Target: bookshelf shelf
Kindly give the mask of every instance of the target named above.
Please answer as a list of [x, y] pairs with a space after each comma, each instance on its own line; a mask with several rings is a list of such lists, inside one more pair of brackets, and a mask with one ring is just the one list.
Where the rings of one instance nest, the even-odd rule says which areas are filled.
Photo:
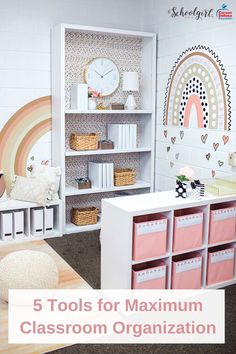
[[101, 114], [114, 114], [112, 115], [121, 114], [139, 115], [141, 114], [151, 114], [152, 112], [152, 110], [96, 110], [80, 111], [72, 109], [67, 109], [69, 110], [65, 110], [65, 114], [96, 114], [94, 115]]
[[151, 152], [152, 151], [151, 148], [145, 147], [139, 147], [141, 148], [122, 150], [118, 149], [96, 150], [78, 151], [72, 150], [68, 150], [65, 152], [65, 156], [79, 156], [98, 155], [117, 154], [137, 153], [147, 152]]
[[85, 189], [81, 189], [81, 190], [75, 187], [67, 185], [65, 189], [65, 195], [68, 196], [82, 195], [89, 194], [101, 193], [115, 191], [120, 191], [136, 189], [141, 189], [150, 188], [150, 183], [148, 182], [138, 180], [135, 184], [126, 186], [118, 187], [114, 186], [109, 188], [100, 188], [102, 189], [97, 188]]
[[[53, 28], [52, 35], [52, 164], [61, 167], [63, 172], [61, 180], [60, 197], [62, 201], [62, 210], [61, 217], [63, 221], [63, 229], [65, 234], [96, 230], [100, 228], [100, 223], [84, 227], [78, 227], [70, 223], [70, 209], [73, 206], [77, 207], [94, 206], [101, 208], [101, 198], [113, 196], [120, 191], [128, 191], [132, 194], [143, 192], [152, 192], [154, 188], [155, 129], [155, 98], [156, 76], [156, 34], [112, 29], [63, 24], [58, 24]], [[114, 61], [118, 67], [122, 78], [122, 72], [129, 70], [137, 71], [140, 79], [140, 91], [134, 93], [137, 104], [137, 110], [87, 110], [83, 111], [70, 108], [71, 86], [83, 82], [83, 71], [88, 61], [101, 55], [102, 51]], [[69, 148], [69, 140], [71, 132], [86, 133], [98, 133], [100, 141], [108, 138], [107, 124], [136, 124], [137, 148], [104, 150], [74, 151]], [[96, 159], [105, 163], [113, 162], [115, 167], [132, 168], [136, 171], [137, 180], [134, 185], [119, 187], [114, 186], [104, 189], [93, 188], [86, 190], [79, 190], [72, 186], [76, 177], [88, 177], [88, 164]], [[116, 102], [125, 102], [128, 94], [122, 91], [122, 80], [118, 88], [111, 96], [98, 99], [107, 107]], [[114, 48], [119, 48], [118, 54]], [[126, 53], [130, 50], [133, 54]], [[83, 53], [88, 53], [87, 58]], [[110, 45], [112, 40], [114, 46]], [[78, 72], [78, 67], [82, 68]]]
[[66, 225], [64, 233], [66, 234], [70, 234], [84, 232], [99, 230], [101, 227], [101, 222], [96, 223], [98, 224], [82, 226], [77, 226], [69, 222], [65, 224]]

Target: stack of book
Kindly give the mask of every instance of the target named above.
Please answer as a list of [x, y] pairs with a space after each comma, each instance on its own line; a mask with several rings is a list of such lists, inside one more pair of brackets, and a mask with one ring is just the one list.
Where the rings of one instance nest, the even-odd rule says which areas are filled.
[[91, 180], [92, 184], [92, 188], [97, 188], [101, 189], [105, 188], [109, 188], [114, 186], [114, 163], [107, 163], [101, 162], [97, 161], [99, 162], [89, 162], [89, 179]]
[[76, 84], [78, 85], [73, 85], [71, 88], [71, 109], [74, 109], [83, 111], [87, 111], [88, 109], [88, 85], [86, 84]]
[[129, 149], [135, 149], [137, 146], [137, 124], [108, 124], [107, 129], [107, 135], [109, 140], [113, 141], [115, 150], [116, 149], [120, 149], [124, 150]]

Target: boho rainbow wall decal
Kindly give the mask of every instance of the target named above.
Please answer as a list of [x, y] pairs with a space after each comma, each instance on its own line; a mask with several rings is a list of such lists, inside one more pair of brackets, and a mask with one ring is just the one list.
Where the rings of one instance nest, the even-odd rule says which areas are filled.
[[28, 157], [31, 150], [35, 143], [46, 133], [51, 130], [51, 96], [45, 96], [30, 102], [17, 111], [8, 121], [0, 132], [0, 169], [3, 170], [6, 178], [6, 182], [8, 187], [14, 174], [25, 175], [26, 173], [26, 166]]
[[[175, 63], [170, 75], [166, 91], [163, 124], [168, 125], [184, 127], [192, 126], [201, 128], [231, 130], [231, 108], [229, 84], [225, 70], [221, 62], [216, 54], [210, 48], [199, 45], [188, 49], [181, 54]], [[195, 114], [193, 114], [193, 106], [195, 109]]]

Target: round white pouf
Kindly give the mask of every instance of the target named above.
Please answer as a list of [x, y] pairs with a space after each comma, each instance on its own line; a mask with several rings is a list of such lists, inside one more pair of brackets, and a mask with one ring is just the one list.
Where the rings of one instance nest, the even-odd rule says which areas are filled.
[[0, 298], [8, 302], [8, 289], [52, 289], [58, 287], [59, 280], [59, 276], [58, 269], [52, 257], [45, 253], [36, 251], [26, 250], [11, 253], [4, 257], [0, 262]]

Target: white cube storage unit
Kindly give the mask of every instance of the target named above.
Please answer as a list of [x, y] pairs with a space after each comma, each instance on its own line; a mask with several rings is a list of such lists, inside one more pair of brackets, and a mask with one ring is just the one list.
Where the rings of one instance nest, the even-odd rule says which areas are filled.
[[[144, 289], [162, 288], [164, 283], [166, 289], [185, 289], [218, 288], [236, 283], [235, 255], [236, 241], [236, 195], [225, 197], [206, 196], [198, 200], [175, 198], [174, 192], [170, 191], [109, 199], [103, 199], [102, 204], [101, 253], [101, 285], [103, 289], [123, 289], [140, 288]], [[166, 220], [167, 229], [156, 224], [158, 220]], [[142, 242], [137, 243], [137, 238], [142, 238]], [[166, 248], [165, 253], [163, 247], [163, 241]], [[161, 265], [164, 267], [161, 272]], [[165, 272], [165, 282], [163, 277]]]
[[62, 236], [62, 222], [60, 217], [61, 209], [61, 201], [59, 200], [51, 202], [49, 207], [40, 207], [34, 203], [24, 202], [13, 200], [7, 200], [7, 201], [0, 203], [0, 245], [5, 243], [18, 241], [20, 242], [35, 239], [39, 239]]

